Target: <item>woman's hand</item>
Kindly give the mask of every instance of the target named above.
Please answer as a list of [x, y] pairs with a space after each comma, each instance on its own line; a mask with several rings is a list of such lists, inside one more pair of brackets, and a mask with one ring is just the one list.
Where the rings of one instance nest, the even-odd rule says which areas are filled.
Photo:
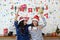
[[16, 21], [19, 15], [17, 14], [15, 14], [15, 19]]
[[42, 25], [38, 26], [38, 27], [40, 30], [43, 29]]
[[15, 15], [15, 20], [17, 20], [17, 19], [19, 15], [18, 16], [19, 8], [17, 12]]

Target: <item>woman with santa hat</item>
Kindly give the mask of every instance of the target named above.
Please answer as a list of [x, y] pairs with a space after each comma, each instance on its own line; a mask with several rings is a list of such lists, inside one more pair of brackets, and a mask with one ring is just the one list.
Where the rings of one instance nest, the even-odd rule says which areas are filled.
[[27, 24], [28, 18], [26, 17], [22, 17], [20, 18], [20, 22], [18, 24], [17, 17], [18, 19], [18, 14], [16, 14], [14, 24], [16, 28], [16, 33], [17, 39], [15, 40], [30, 40], [28, 28], [30, 26]]
[[[31, 35], [31, 40], [43, 40], [42, 31], [41, 29], [44, 28], [42, 27], [46, 25], [39, 25], [39, 18], [36, 14], [32, 20], [32, 25], [28, 27], [30, 28], [28, 28]], [[43, 16], [42, 18], [44, 18]]]

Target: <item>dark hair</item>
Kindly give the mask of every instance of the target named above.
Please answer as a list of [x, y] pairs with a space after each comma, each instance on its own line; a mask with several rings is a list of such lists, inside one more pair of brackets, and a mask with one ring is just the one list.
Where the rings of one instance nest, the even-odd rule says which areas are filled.
[[[32, 30], [34, 26], [32, 22], [31, 24], [31, 28]], [[38, 27], [38, 23], [37, 21], [37, 25]]]
[[18, 27], [19, 27], [23, 28], [24, 26], [24, 20], [23, 20], [19, 22]]
[[23, 20], [19, 22], [18, 26], [21, 30], [21, 33], [24, 33], [24, 29], [25, 25], [24, 24], [24, 20]]
[[[31, 23], [31, 27], [34, 27], [33, 23]], [[37, 21], [37, 25], [38, 27], [38, 23]]]

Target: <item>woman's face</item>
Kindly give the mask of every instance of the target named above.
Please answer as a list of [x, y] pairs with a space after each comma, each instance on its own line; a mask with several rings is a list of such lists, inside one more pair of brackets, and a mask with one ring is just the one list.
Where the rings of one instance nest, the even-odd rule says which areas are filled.
[[35, 20], [32, 21], [32, 22], [34, 26], [37, 26], [38, 24], [39, 23]]
[[28, 24], [27, 23], [27, 20], [24, 20], [24, 25]]

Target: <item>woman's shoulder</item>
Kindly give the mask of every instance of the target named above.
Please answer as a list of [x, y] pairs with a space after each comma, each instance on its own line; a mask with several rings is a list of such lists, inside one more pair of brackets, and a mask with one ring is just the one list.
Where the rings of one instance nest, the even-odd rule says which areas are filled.
[[29, 26], [28, 29], [31, 30], [31, 26]]

